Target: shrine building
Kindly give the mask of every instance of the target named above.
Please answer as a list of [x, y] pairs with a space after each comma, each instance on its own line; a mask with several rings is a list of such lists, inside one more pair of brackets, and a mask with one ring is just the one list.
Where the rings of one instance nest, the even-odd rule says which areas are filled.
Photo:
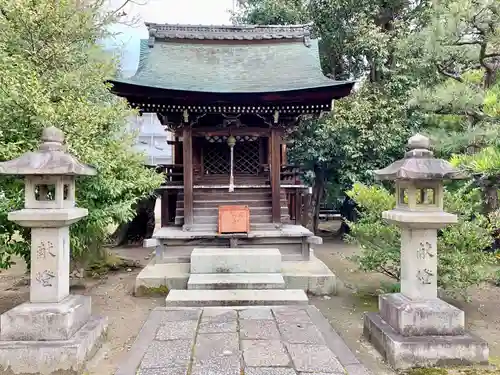
[[317, 40], [312, 38], [308, 26], [214, 26], [157, 24], [147, 23], [150, 38], [142, 42], [139, 65], [135, 74], [128, 78], [117, 78], [111, 81], [113, 93], [124, 98], [142, 113], [155, 113], [166, 130], [172, 132], [173, 163], [159, 166], [165, 172], [165, 182], [161, 188], [161, 227], [153, 234], [158, 244], [155, 263], [189, 263], [193, 247], [279, 247], [284, 261], [310, 260], [310, 238], [314, 235], [305, 228], [307, 205], [304, 193], [308, 190], [301, 180], [301, 169], [287, 162], [286, 146], [288, 137], [304, 115], [317, 116], [332, 109], [333, 101], [349, 95], [355, 82], [331, 80], [322, 74]]

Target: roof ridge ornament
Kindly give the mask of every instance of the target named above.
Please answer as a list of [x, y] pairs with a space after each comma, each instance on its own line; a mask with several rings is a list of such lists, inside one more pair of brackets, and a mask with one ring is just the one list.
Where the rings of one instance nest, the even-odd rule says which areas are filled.
[[148, 47], [153, 49], [154, 45], [157, 32], [156, 28], [148, 28], [149, 37], [148, 40]]
[[167, 24], [149, 23], [145, 23], [149, 31], [149, 44], [151, 48], [154, 43], [155, 39], [196, 39], [217, 40], [257, 40], [280, 39], [303, 39], [307, 47], [310, 39], [311, 39], [310, 24], [292, 25], [200, 25], [178, 24]]

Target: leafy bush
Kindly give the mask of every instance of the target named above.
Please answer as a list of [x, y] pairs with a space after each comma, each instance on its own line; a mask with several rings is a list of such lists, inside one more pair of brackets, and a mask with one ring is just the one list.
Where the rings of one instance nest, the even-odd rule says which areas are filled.
[[[458, 292], [465, 296], [467, 288], [485, 281], [493, 275], [492, 265], [495, 261], [494, 254], [483, 251], [492, 244], [492, 235], [499, 222], [497, 215], [493, 214], [489, 217], [479, 214], [481, 205], [480, 191], [466, 185], [453, 192], [445, 191], [445, 209], [458, 215], [458, 223], [447, 227], [440, 231], [438, 238], [438, 286], [452, 292]], [[381, 217], [382, 211], [394, 209], [395, 201], [393, 194], [380, 186], [368, 186], [358, 183], [347, 193], [361, 207], [362, 215], [356, 223], [349, 223], [351, 231], [347, 238], [348, 242], [355, 243], [361, 247], [361, 254], [354, 258], [362, 270], [381, 273], [399, 281], [400, 277], [400, 230], [397, 226], [387, 224]]]
[[[113, 21], [99, 6], [102, 2], [84, 2], [75, 0], [47, 1], [18, 0], [14, 1], [0, 0], [0, 121], [0, 161], [9, 160], [38, 147], [43, 127], [54, 125], [64, 131], [68, 150], [83, 162], [94, 165], [98, 172], [97, 176], [79, 180], [77, 186], [77, 205], [89, 208], [89, 216], [71, 228], [72, 256], [78, 256], [91, 250], [99, 251], [108, 234], [108, 225], [130, 220], [134, 214], [133, 206], [137, 200], [151, 193], [161, 182], [161, 176], [143, 166], [143, 157], [132, 150], [132, 138], [124, 133], [127, 117], [133, 114], [125, 100], [112, 95], [106, 82], [115, 72], [115, 64], [102, 50], [96, 42], [105, 35], [106, 26]], [[9, 267], [11, 254], [17, 253], [29, 259], [29, 231], [18, 227], [7, 220], [7, 213], [23, 206], [22, 180], [3, 176], [0, 180], [0, 268]]]

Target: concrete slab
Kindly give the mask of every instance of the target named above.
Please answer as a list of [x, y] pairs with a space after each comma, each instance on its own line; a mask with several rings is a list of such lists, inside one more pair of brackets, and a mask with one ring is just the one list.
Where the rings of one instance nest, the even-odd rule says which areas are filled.
[[279, 273], [281, 270], [281, 254], [279, 250], [275, 248], [254, 248], [250, 249], [246, 248], [195, 248], [191, 254], [191, 274], [230, 273]]
[[231, 274], [191, 274], [188, 283], [188, 289], [202, 289], [206, 290], [217, 289], [285, 289], [285, 282], [282, 275], [279, 273], [273, 273], [269, 274], [261, 273], [257, 274], [251, 273], [235, 273]]
[[[310, 261], [281, 261], [281, 272], [285, 282], [285, 289], [300, 289], [315, 295], [327, 295], [336, 293], [336, 277], [332, 272], [322, 261], [312, 255]], [[148, 265], [141, 271], [137, 277], [134, 290], [136, 295], [142, 295], [149, 288], [167, 287], [169, 290], [176, 289], [187, 289], [190, 275], [190, 263], [157, 263], [153, 258]]]
[[[200, 309], [186, 307], [170, 308], [158, 308], [153, 311], [115, 375], [127, 375], [186, 374], [189, 367], [192, 374], [202, 375], [239, 375], [243, 373], [250, 375], [295, 375], [300, 374], [323, 375], [371, 375], [370, 371], [361, 364], [316, 308], [312, 306], [267, 306], [263, 307], [245, 307], [203, 308], [199, 321], [187, 320], [169, 342], [158, 339], [158, 332], [173, 331], [172, 325], [165, 329], [162, 322], [167, 322], [166, 316], [186, 317], [199, 316]], [[307, 317], [321, 338], [321, 344], [291, 343], [276, 328], [279, 323], [275, 318], [275, 313], [288, 317], [298, 313]], [[199, 328], [206, 322], [223, 324], [234, 323], [237, 328], [235, 332], [201, 333]], [[193, 322], [197, 322], [198, 328], [193, 328]], [[194, 329], [196, 337], [191, 336]]]
[[296, 290], [290, 289], [276, 290], [272, 289], [266, 290], [254, 290], [249, 289], [245, 290], [171, 290], [166, 299], [166, 306], [216, 306], [279, 305], [307, 304], [308, 300], [307, 296], [303, 290]]

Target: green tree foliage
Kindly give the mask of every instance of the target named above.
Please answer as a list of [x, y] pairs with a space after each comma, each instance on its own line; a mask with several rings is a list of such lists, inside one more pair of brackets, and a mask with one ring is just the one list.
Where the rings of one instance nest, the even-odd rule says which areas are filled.
[[232, 16], [233, 23], [238, 24], [273, 25], [286, 25], [307, 23], [310, 19], [307, 11], [306, 2], [303, 0], [245, 0], [240, 2], [240, 7]]
[[[418, 80], [412, 73], [411, 65], [418, 57], [409, 58], [398, 53], [398, 46], [408, 33], [418, 17], [423, 17], [426, 3], [418, 3], [415, 8], [406, 2], [398, 1], [324, 0], [311, 0], [307, 5], [308, 13], [313, 23], [313, 29], [320, 40], [321, 57], [324, 73], [335, 79], [356, 79], [362, 87], [349, 97], [335, 102], [334, 110], [319, 120], [305, 121], [291, 138], [294, 142], [290, 150], [290, 159], [299, 164], [305, 165], [315, 172], [313, 196], [313, 206], [318, 214], [318, 203], [322, 200], [325, 189], [341, 193], [348, 189], [357, 181], [372, 181], [370, 170], [381, 167], [400, 154], [412, 129], [420, 126], [419, 117], [411, 112], [407, 104], [410, 93], [418, 84]], [[270, 16], [276, 11], [265, 0], [255, 0], [249, 3], [241, 18], [245, 22], [257, 21], [247, 16], [254, 10], [261, 14], [266, 10]]]
[[425, 77], [421, 81], [421, 85], [412, 95], [411, 105], [426, 114], [425, 124], [434, 139], [439, 152], [445, 157], [462, 154], [453, 158], [456, 165], [462, 167], [476, 177], [482, 188], [485, 206], [484, 210], [490, 212], [499, 208], [497, 192], [500, 166], [500, 103], [499, 99], [500, 81], [498, 74], [500, 70], [500, 3], [495, 0], [447, 0], [434, 3], [429, 13], [429, 23], [418, 32], [411, 35], [402, 49], [413, 51], [418, 50], [423, 63], [434, 67], [436, 74]]
[[[41, 1], [21, 0], [0, 0], [0, 161], [9, 160], [38, 147], [42, 128], [52, 125], [61, 128], [66, 135], [67, 149], [82, 161], [96, 167], [99, 176], [79, 180], [77, 186], [78, 205], [89, 209], [89, 217], [71, 228], [71, 242], [73, 256], [100, 249], [106, 238], [109, 225], [130, 220], [134, 214], [133, 206], [138, 199], [151, 193], [161, 182], [161, 176], [143, 166], [143, 157], [132, 151], [132, 138], [124, 133], [127, 117], [133, 113], [125, 101], [111, 94], [105, 81], [115, 73], [115, 65], [103, 52], [97, 43], [105, 34], [106, 26], [114, 20], [104, 13], [99, 2], [84, 2], [76, 0]], [[23, 206], [22, 182], [16, 179], [1, 177], [0, 185], [0, 267], [8, 267], [12, 252], [29, 258], [29, 232], [7, 221], [7, 213]]]
[[[467, 288], [480, 283], [492, 277], [494, 272], [491, 266], [496, 262], [493, 254], [484, 251], [491, 243], [491, 233], [499, 222], [497, 215], [486, 216], [476, 213], [482, 204], [479, 190], [465, 187], [451, 193], [445, 192], [445, 208], [449, 211], [458, 215], [458, 223], [442, 230], [438, 238], [438, 286], [453, 293], [458, 293], [466, 297]], [[395, 205], [394, 196], [384, 188], [377, 186], [368, 186], [361, 184], [355, 184], [348, 194], [358, 203], [362, 212], [362, 217], [357, 223], [351, 223], [352, 232], [348, 236], [350, 242], [358, 244], [363, 251], [356, 259], [362, 270], [373, 272], [379, 272], [399, 281], [400, 277], [400, 229], [394, 225], [389, 225], [383, 221], [381, 215], [383, 211], [393, 209]]]

